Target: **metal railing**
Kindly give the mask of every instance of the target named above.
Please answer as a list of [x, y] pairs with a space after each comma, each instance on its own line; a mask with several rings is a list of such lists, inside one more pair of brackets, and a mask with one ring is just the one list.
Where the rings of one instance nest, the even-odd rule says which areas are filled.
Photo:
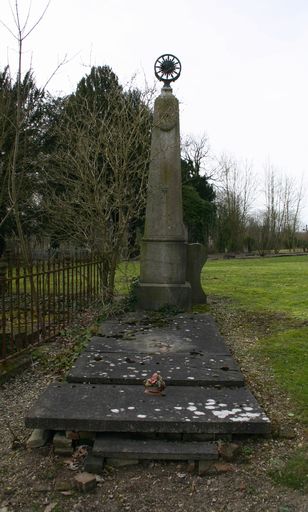
[[71, 323], [78, 313], [95, 302], [100, 297], [102, 261], [91, 257], [64, 258], [60, 260], [35, 262], [29, 269], [15, 261], [14, 265], [1, 263], [0, 272], [0, 362], [4, 361], [34, 344], [40, 343], [57, 335], [63, 327]]

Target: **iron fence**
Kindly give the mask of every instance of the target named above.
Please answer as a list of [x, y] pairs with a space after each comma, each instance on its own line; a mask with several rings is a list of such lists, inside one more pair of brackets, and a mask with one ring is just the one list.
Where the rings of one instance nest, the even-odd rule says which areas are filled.
[[39, 343], [51, 338], [59, 333], [63, 327], [72, 322], [78, 313], [95, 302], [100, 297], [102, 261], [91, 257], [64, 258], [53, 261], [44, 261], [35, 262], [30, 268], [22, 266], [18, 261], [0, 264], [0, 302], [1, 306], [0, 321], [0, 363], [24, 350], [31, 345]]

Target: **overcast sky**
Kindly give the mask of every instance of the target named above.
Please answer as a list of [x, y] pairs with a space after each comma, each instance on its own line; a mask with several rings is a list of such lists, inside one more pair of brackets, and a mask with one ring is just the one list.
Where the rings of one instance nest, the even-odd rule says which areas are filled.
[[[299, 180], [301, 175], [308, 176], [307, 126], [308, 122], [308, 0], [158, 0], [151, 2], [144, 0], [52, 0], [43, 20], [26, 41], [23, 65], [26, 70], [31, 61], [39, 86], [44, 84], [59, 62], [67, 55], [70, 61], [60, 69], [49, 85], [51, 92], [70, 93], [91, 65], [110, 65], [122, 83], [127, 82], [134, 73], [138, 73], [138, 81], [141, 86], [145, 78], [150, 84], [154, 83], [153, 65], [157, 57], [164, 53], [173, 53], [182, 61], [182, 75], [174, 85], [174, 92], [181, 102], [181, 134], [208, 135], [212, 149], [217, 153], [228, 152], [238, 159], [249, 159], [260, 176], [260, 188], [263, 178], [263, 165], [268, 160], [284, 173]], [[4, 27], [0, 27], [0, 67], [8, 63], [16, 70], [17, 53], [14, 40]], [[0, 0], [0, 18], [14, 31], [14, 24], [8, 0]], [[46, 0], [33, 0], [28, 28], [35, 21], [46, 5]], [[22, 20], [30, 0], [19, 0]], [[308, 224], [308, 207], [302, 211], [303, 224]]]

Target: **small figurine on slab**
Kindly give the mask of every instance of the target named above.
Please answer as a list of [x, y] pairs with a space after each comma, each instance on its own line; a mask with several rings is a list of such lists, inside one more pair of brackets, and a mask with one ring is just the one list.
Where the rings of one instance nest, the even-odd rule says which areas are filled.
[[154, 395], [161, 395], [164, 390], [166, 386], [164, 381], [162, 377], [159, 372], [154, 372], [151, 377], [150, 377], [144, 381], [145, 390], [145, 394]]

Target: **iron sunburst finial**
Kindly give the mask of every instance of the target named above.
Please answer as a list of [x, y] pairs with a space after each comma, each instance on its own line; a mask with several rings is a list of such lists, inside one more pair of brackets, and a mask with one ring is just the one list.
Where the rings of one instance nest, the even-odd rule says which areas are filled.
[[164, 54], [159, 57], [156, 61], [154, 65], [154, 69], [155, 75], [157, 79], [164, 82], [164, 87], [170, 87], [170, 83], [178, 79], [180, 75], [181, 71], [181, 64], [178, 58], [171, 54]]

